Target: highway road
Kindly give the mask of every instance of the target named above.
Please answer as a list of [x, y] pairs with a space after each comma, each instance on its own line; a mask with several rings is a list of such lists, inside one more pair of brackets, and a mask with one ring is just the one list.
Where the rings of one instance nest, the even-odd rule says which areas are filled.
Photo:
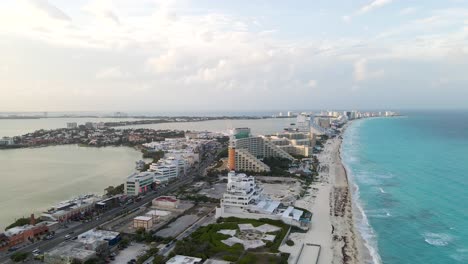
[[[155, 198], [177, 190], [179, 187], [187, 185], [193, 181], [194, 176], [198, 175], [204, 171], [214, 160], [218, 151], [217, 151], [201, 161], [197, 169], [189, 173], [189, 175], [182, 177], [165, 187], [162, 187], [143, 196], [141, 200], [133, 203], [124, 207], [120, 207], [109, 210], [99, 216], [99, 220], [94, 220], [87, 223], [82, 223], [76, 226], [70, 227], [59, 233], [49, 240], [42, 240], [33, 244], [29, 244], [17, 250], [20, 252], [30, 252], [37, 248], [42, 252], [50, 250], [65, 240], [65, 236], [71, 232], [75, 236], [97, 227], [105, 223], [114, 219], [125, 211], [131, 211], [139, 207], [144, 206]], [[9, 252], [0, 256], [0, 263], [11, 263], [10, 257], [12, 253]]]

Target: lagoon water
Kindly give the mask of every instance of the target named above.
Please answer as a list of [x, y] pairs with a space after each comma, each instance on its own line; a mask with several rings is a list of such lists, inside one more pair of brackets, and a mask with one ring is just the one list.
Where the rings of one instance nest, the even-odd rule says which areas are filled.
[[[206, 130], [216, 132], [224, 132], [231, 128], [240, 127], [250, 127], [253, 134], [264, 134], [280, 132], [291, 123], [295, 122], [295, 118], [270, 118], [266, 119], [256, 119], [244, 120], [240, 119], [232, 120], [215, 120], [196, 122], [187, 122], [165, 123], [116, 127], [116, 129], [133, 128], [171, 129], [188, 130]], [[131, 118], [73, 118], [52, 118], [30, 119], [0, 119], [0, 138], [6, 136], [18, 136], [41, 129], [54, 129], [66, 127], [67, 122], [76, 122], [79, 124], [84, 124], [87, 122], [104, 122], [129, 121], [140, 120]]]
[[342, 149], [342, 157], [356, 189], [353, 196], [357, 211], [362, 210], [357, 217], [359, 230], [374, 253], [374, 263], [400, 264], [405, 263], [468, 263], [468, 112], [412, 112], [407, 117], [366, 119], [354, 122], [345, 133]]
[[167, 123], [153, 124], [119, 127], [122, 128], [141, 128], [164, 129], [189, 130], [196, 130], [194, 131], [206, 130], [214, 132], [228, 132], [226, 131], [233, 128], [244, 127], [251, 128], [251, 132], [256, 135], [261, 134], [263, 135], [268, 134], [273, 134], [278, 132], [282, 132], [284, 128], [289, 127], [291, 123], [295, 123], [296, 118], [269, 118], [265, 119], [256, 119], [244, 120], [240, 119], [232, 120], [213, 120], [198, 122], [189, 122]]
[[[80, 194], [91, 193], [102, 193], [107, 186], [121, 184], [126, 176], [134, 171], [134, 162], [141, 158], [141, 153], [133, 149], [125, 147], [117, 147], [95, 148], [70, 145], [28, 149], [18, 149], [0, 150], [0, 231], [16, 218], [28, 215], [33, 212], [37, 213], [48, 208], [56, 203], [73, 197]], [[159, 129], [204, 130], [221, 132], [233, 127], [250, 127], [255, 134], [264, 134], [280, 132], [296, 119], [292, 118], [285, 118], [283, 119], [236, 120], [217, 120], [198, 122], [167, 123], [139, 126], [148, 128]], [[0, 120], [0, 136], [11, 136], [24, 134], [39, 129], [51, 129], [65, 127], [67, 122], [79, 122], [77, 123], [106, 121], [110, 119], [72, 118], [50, 118], [46, 119]]]
[[0, 231], [19, 217], [27, 216], [31, 213], [39, 213], [61, 201], [75, 197], [80, 194], [95, 193], [102, 194], [107, 186], [121, 184], [128, 175], [134, 171], [135, 161], [143, 157], [140, 152], [128, 147], [109, 147], [101, 148], [81, 147], [73, 145], [40, 148], [0, 150]]
[[67, 118], [49, 118], [27, 119], [0, 119], [0, 138], [3, 137], [19, 136], [28, 133], [41, 129], [49, 130], [52, 129], [65, 128], [68, 122], [75, 122], [79, 124], [79, 125], [84, 124], [83, 125], [87, 122], [103, 122], [126, 121], [131, 121], [139, 119], [125, 118], [116, 119], [114, 118], [74, 118], [71, 117]]

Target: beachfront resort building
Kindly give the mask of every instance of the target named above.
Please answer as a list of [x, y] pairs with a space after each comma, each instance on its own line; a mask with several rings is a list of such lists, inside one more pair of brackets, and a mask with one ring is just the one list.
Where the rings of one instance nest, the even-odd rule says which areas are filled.
[[288, 159], [292, 161], [294, 158], [288, 153], [263, 136], [252, 136], [249, 128], [237, 128], [232, 130], [228, 152], [228, 165], [230, 170], [247, 171], [259, 172], [270, 171], [269, 166], [262, 162], [261, 159], [270, 157], [274, 157]]
[[234, 172], [230, 172], [228, 175], [227, 191], [223, 194], [223, 198], [221, 202], [222, 206], [234, 207], [238, 207], [240, 209], [246, 209], [249, 205], [257, 203], [260, 197], [259, 197], [262, 191], [260, 187], [255, 184], [255, 180], [253, 176], [248, 176], [242, 173], [238, 174]]
[[281, 149], [292, 155], [295, 155], [307, 157], [311, 157], [313, 152], [313, 147], [315, 146], [316, 140], [315, 134], [308, 132], [286, 132], [282, 133], [278, 133], [274, 136], [267, 137], [267, 139]]
[[263, 189], [257, 185], [253, 176], [248, 176], [243, 173], [237, 173], [231, 170], [228, 174], [227, 190], [223, 195], [220, 203], [220, 207], [216, 209], [216, 218], [223, 217], [234, 217], [255, 219], [266, 218], [276, 220], [280, 220], [287, 224], [299, 227], [303, 229], [308, 229], [310, 224], [311, 213], [300, 210], [288, 205], [283, 205], [281, 202], [273, 200], [263, 194]]

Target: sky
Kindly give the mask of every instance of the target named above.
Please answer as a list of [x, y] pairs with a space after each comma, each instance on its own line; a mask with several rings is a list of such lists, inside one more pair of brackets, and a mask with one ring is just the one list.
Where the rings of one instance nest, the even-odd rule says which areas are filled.
[[292, 110], [299, 109], [447, 109], [468, 108], [468, 0], [320, 0], [314, 1], [252, 0], [246, 1], [192, 0], [1, 0], [0, 5], [0, 112], [35, 111], [258, 111], [274, 109]]

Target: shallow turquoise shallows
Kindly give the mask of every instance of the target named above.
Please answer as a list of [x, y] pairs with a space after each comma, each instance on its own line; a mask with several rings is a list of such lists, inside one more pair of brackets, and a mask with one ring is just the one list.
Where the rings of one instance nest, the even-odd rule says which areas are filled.
[[342, 149], [342, 156], [355, 188], [353, 197], [357, 213], [358, 228], [371, 252], [375, 263], [399, 264], [404, 263], [468, 263], [468, 112], [428, 112], [407, 112], [405, 117], [365, 119], [354, 122], [345, 133]]

